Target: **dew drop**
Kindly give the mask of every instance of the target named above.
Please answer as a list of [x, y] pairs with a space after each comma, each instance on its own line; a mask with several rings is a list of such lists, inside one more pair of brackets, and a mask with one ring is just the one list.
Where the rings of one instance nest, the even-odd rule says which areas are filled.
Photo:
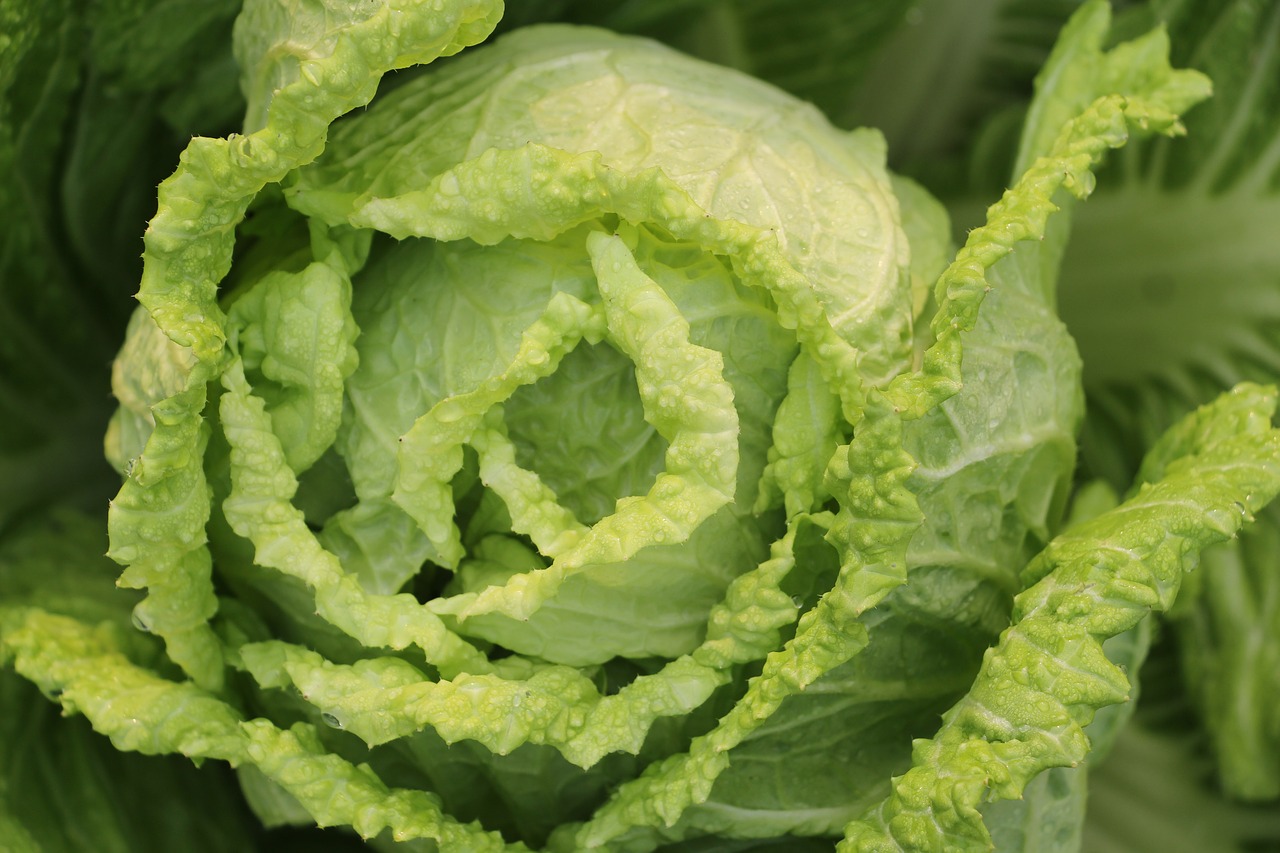
[[336, 715], [327, 711], [321, 713], [321, 718], [324, 723], [332, 728], [339, 729], [339, 730], [343, 728], [343, 723]]

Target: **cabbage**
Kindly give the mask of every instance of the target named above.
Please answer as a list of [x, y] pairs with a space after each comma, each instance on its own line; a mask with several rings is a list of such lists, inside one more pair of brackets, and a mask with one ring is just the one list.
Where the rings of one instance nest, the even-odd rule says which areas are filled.
[[[212, 824], [197, 844], [276, 845], [287, 827], [349, 827], [298, 842], [437, 850], [982, 850], [1079, 849], [1096, 757], [1127, 743], [1136, 673], [1151, 646], [1152, 613], [1218, 607], [1210, 580], [1178, 593], [1202, 552], [1230, 596], [1230, 570], [1216, 556], [1280, 490], [1280, 440], [1266, 371], [1242, 374], [1153, 421], [1115, 426], [1107, 447], [1138, 441], [1138, 458], [1107, 467], [1092, 451], [1100, 412], [1125, 411], [1111, 378], [1142, 374], [1142, 358], [1092, 356], [1089, 326], [1067, 308], [1106, 275], [1078, 273], [1068, 237], [1130, 199], [1086, 203], [1105, 153], [1140, 138], [1182, 135], [1181, 115], [1209, 95], [1208, 77], [1170, 66], [1167, 30], [1126, 17], [1115, 40], [1105, 2], [1081, 5], [1043, 56], [1016, 143], [998, 120], [972, 156], [1012, 163], [1010, 184], [955, 250], [951, 222], [984, 187], [940, 175], [942, 136], [904, 143], [903, 176], [888, 166], [903, 126], [875, 93], [922, 14], [888, 4], [784, 17], [776, 5], [529, 3], [504, 21], [501, 3], [483, 1], [285, 4], [245, 0], [228, 38], [232, 7], [101, 8], [89, 79], [138, 81], [146, 116], [173, 132], [208, 122], [180, 154], [145, 231], [138, 300], [112, 364], [105, 452], [121, 483], [105, 519], [70, 505], [101, 493], [79, 477], [84, 431], [102, 423], [73, 361], [55, 356], [77, 398], [48, 404], [39, 366], [16, 359], [1, 405], [21, 412], [0, 457], [22, 476], [0, 505], [0, 685], [13, 770], [0, 783], [0, 824], [21, 850], [172, 847], [152, 815], [86, 823], [93, 841], [67, 828], [105, 801], [85, 772], [22, 758], [57, 748], [129, 779], [121, 753], [188, 756], [223, 775], [165, 763], [172, 813]], [[28, 39], [11, 43], [0, 162], [16, 164], [59, 125], [19, 96], [68, 34], [32, 4], [9, 9]], [[33, 215], [5, 239], [15, 282], [50, 278], [68, 302], [118, 304], [119, 290], [92, 296], [36, 247], [58, 228]], [[21, 744], [19, 726], [49, 706], [28, 684], [111, 740], [111, 750], [81, 726]], [[61, 821], [18, 796], [65, 775], [82, 803]], [[1218, 709], [1210, 657], [1190, 652], [1187, 668], [1214, 728], [1241, 733]], [[775, 34], [812, 41], [811, 74], [770, 50]], [[73, 427], [50, 434], [23, 398], [74, 412]], [[237, 69], [242, 105], [221, 78], [183, 80], [180, 67]], [[149, 64], [119, 47], [127, 31], [165, 43]], [[953, 139], [978, 96], [965, 89], [947, 101]], [[44, 458], [58, 463], [45, 493], [24, 488]], [[121, 568], [116, 590], [102, 589], [102, 550]], [[228, 101], [243, 109], [239, 130], [217, 134]], [[1082, 424], [1086, 473], [1112, 482], [1076, 485]], [[74, 68], [44, 110], [67, 109]], [[56, 323], [55, 354], [83, 333]], [[839, 125], [883, 115], [887, 132]]]

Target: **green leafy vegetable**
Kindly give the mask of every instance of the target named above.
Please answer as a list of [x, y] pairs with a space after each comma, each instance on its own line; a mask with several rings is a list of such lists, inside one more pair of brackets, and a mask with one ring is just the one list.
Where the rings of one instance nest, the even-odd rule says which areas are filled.
[[[1275, 83], [1280, 53], [1280, 11], [1270, 4], [1159, 4], [1129, 26], [1144, 26], [1149, 16], [1165, 21], [1183, 59], [1213, 76], [1216, 97], [1189, 115], [1187, 146], [1167, 147], [1154, 140], [1115, 162], [1110, 185], [1078, 220], [1077, 234], [1063, 268], [1063, 312], [1086, 357], [1085, 382], [1094, 406], [1082, 440], [1086, 459], [1096, 474], [1118, 484], [1132, 475], [1138, 457], [1175, 418], [1233, 384], [1246, 380], [1272, 382], [1276, 374], [1273, 293], [1280, 271], [1269, 229], [1277, 210], [1280, 90]], [[1269, 698], [1276, 690], [1273, 661], [1278, 652], [1270, 542], [1274, 537], [1276, 514], [1268, 510], [1240, 540], [1205, 553], [1205, 567], [1172, 614], [1187, 678], [1218, 758], [1221, 786], [1238, 798], [1273, 802], [1280, 794], [1280, 740]], [[1085, 306], [1099, 292], [1109, 293], [1114, 310], [1100, 313]], [[1117, 257], [1120, 248], [1134, 261], [1123, 269], [1098, 260]], [[1158, 232], [1144, 225], [1157, 210], [1161, 227]], [[1127, 334], [1118, 338], [1107, 326], [1123, 322]]]
[[[1181, 320], [1126, 314], [1122, 284], [1209, 212], [1245, 244], [1263, 233], [1276, 163], [1272, 101], [1276, 15], [1255, 4], [1148, 3], [1113, 19], [1106, 3], [994, 0], [960, 11], [940, 2], [788, 5], [770, 0], [628, 2], [407, 0], [299, 4], [0, 0], [1, 204], [16, 217], [0, 244], [0, 415], [0, 665], [0, 831], [22, 850], [171, 848], [183, 832], [211, 849], [315, 847], [433, 850], [1072, 850], [1112, 836], [1107, 757], [1158, 742], [1132, 701], [1150, 668], [1157, 697], [1181, 691], [1166, 671], [1175, 653], [1232, 795], [1275, 799], [1274, 583], [1267, 573], [1280, 465], [1265, 263], [1240, 262], [1239, 289], [1197, 298]], [[100, 213], [151, 199], [157, 161], [171, 164], [144, 232]], [[102, 435], [121, 484], [107, 511], [101, 463]], [[956, 248], [950, 220], [970, 222], [975, 194], [992, 205]], [[1170, 199], [1171, 218], [1146, 216], [1131, 237], [1126, 216]], [[1171, 654], [1151, 614], [1168, 613], [1181, 646]], [[109, 354], [116, 412], [102, 412]], [[1265, 816], [1239, 839], [1274, 837]], [[121, 288], [141, 281], [131, 319]], [[1196, 782], [1182, 801], [1214, 802]]]

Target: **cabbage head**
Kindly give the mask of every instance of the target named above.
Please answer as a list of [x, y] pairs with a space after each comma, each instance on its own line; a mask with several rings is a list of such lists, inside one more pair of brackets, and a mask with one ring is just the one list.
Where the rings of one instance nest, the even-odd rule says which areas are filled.
[[1179, 115], [1208, 94], [1201, 74], [1171, 69], [1160, 30], [1104, 50], [1109, 12], [1091, 1], [1072, 18], [1041, 72], [1009, 188], [956, 253], [945, 208], [916, 183], [890, 173], [880, 132], [836, 129], [817, 108], [758, 79], [632, 35], [568, 24], [521, 26], [490, 40], [503, 10], [491, 1], [285, 4], [246, 0], [233, 39], [247, 109], [243, 133], [191, 140], [148, 225], [139, 303], [111, 372], [117, 402], [105, 449], [124, 482], [109, 511], [110, 558], [122, 565], [132, 627], [23, 603], [0, 606], [3, 659], [125, 750], [229, 761], [252, 810], [265, 825], [347, 826], [378, 847], [454, 850], [802, 849], [802, 837], [844, 850], [984, 850], [1015, 837], [1078, 835], [1087, 755], [1112, 738], [1131, 685], [1123, 668], [1145, 652], [1144, 615], [1168, 607], [1200, 548], [1232, 536], [1280, 487], [1280, 437], [1270, 426], [1273, 392], [1246, 384], [1184, 419], [1153, 447], [1131, 493], [1065, 519], [1083, 410], [1080, 357], [1056, 311], [1057, 272], [1075, 202], [1090, 195], [1099, 158], [1134, 134], [1179, 133]]

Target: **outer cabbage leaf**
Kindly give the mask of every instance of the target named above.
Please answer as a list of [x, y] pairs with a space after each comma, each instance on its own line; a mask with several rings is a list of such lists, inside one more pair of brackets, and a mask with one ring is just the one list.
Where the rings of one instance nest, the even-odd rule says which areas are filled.
[[[160, 186], [158, 209], [147, 230], [140, 300], [167, 337], [191, 351], [195, 360], [181, 390], [152, 407], [157, 423], [112, 507], [112, 557], [128, 566], [121, 582], [151, 590], [140, 606], [139, 620], [167, 640], [170, 655], [205, 686], [218, 687], [223, 677], [221, 648], [205, 621], [216, 611], [203, 525], [208, 518], [208, 486], [201, 463], [207, 437], [199, 418], [207, 400], [207, 384], [218, 372], [226, 338], [225, 315], [216, 300], [217, 285], [230, 268], [234, 245], [234, 227], [258, 192], [322, 151], [328, 124], [339, 115], [369, 100], [382, 73], [451, 52], [486, 35], [498, 13], [492, 6], [478, 2], [401, 18], [388, 6], [333, 33], [298, 66], [296, 79], [271, 91], [265, 126], [250, 134], [227, 139], [195, 138], [185, 151], [178, 170]], [[255, 37], [287, 41], [289, 20], [284, 29], [259, 30]]]
[[388, 788], [366, 767], [358, 767], [323, 749], [312, 728], [302, 724], [284, 730], [263, 719], [243, 720], [234, 707], [188, 683], [174, 683], [128, 661], [109, 635], [77, 621], [35, 609], [7, 610], [1, 652], [17, 671], [49, 693], [56, 693], [64, 708], [85, 714], [98, 732], [109, 735], [117, 748], [146, 754], [180, 753], [196, 759], [215, 758], [234, 764], [252, 764], [296, 798], [320, 825], [350, 825], [365, 837], [374, 837], [385, 830], [402, 839], [427, 838], [456, 849], [491, 850], [507, 849], [500, 838], [472, 824], [460, 824], [443, 815], [435, 798], [421, 791]]
[[1201, 549], [1234, 536], [1250, 516], [1280, 491], [1280, 433], [1270, 427], [1275, 395], [1245, 386], [1185, 420], [1167, 446], [1179, 455], [1167, 460], [1162, 480], [1143, 485], [1130, 500], [1057, 538], [1025, 571], [1031, 586], [1016, 598], [1013, 624], [984, 659], [982, 670], [967, 696], [948, 712], [936, 738], [916, 743], [913, 769], [894, 781], [894, 792], [886, 803], [846, 830], [845, 849], [985, 849], [990, 840], [976, 809], [982, 799], [1016, 797], [1035, 774], [1054, 766], [1068, 766], [1084, 759], [1090, 747], [1082, 729], [1099, 707], [1125, 700], [1129, 685], [1122, 672], [1106, 659], [1099, 641], [1135, 626], [1151, 609], [1166, 610], [1176, 596], [1182, 573], [1192, 567]]
[[[260, 830], [244, 806], [233, 776], [221, 768], [197, 769], [178, 756], [146, 757], [121, 752], [82, 720], [61, 720], [56, 707], [34, 687], [11, 672], [0, 673], [0, 702], [6, 708], [1, 756], [7, 777], [0, 783], [0, 827], [7, 849], [19, 853], [72, 853], [88, 849], [126, 853], [182, 849], [229, 852], [252, 849]], [[169, 803], [164, 809], [157, 809], [157, 803]]]
[[[1085, 438], [1086, 458], [1096, 471], [1119, 483], [1131, 476], [1141, 455], [1170, 422], [1220, 389], [1242, 380], [1269, 381], [1276, 373], [1272, 332], [1277, 264], [1267, 224], [1276, 218], [1276, 77], [1278, 17], [1268, 4], [1155, 4], [1155, 10], [1170, 16], [1171, 32], [1186, 61], [1207, 71], [1215, 81], [1215, 97], [1188, 118], [1191, 136], [1185, 147], [1154, 140], [1115, 162], [1109, 177], [1109, 188], [1080, 220], [1077, 247], [1065, 258], [1061, 309], [1087, 357], [1086, 384], [1095, 408]], [[1116, 259], [1121, 251], [1136, 265], [1121, 270], [1104, 259]], [[1153, 209], [1161, 211], [1159, 234], [1147, 227]]]
[[[1174, 147], [1159, 139], [1137, 148], [1113, 164], [1103, 191], [1083, 213], [1063, 268], [1062, 311], [1085, 356], [1085, 381], [1091, 407], [1082, 442], [1084, 457], [1091, 470], [1119, 487], [1133, 475], [1142, 453], [1180, 415], [1240, 380], [1274, 382], [1280, 370], [1276, 333], [1280, 263], [1272, 233], [1280, 210], [1280, 12], [1272, 3], [1155, 3], [1136, 14], [1131, 26], [1146, 26], [1152, 16], [1166, 23], [1180, 60], [1211, 75], [1216, 96], [1188, 117], [1189, 140]], [[1264, 695], [1274, 692], [1273, 661], [1279, 651], [1267, 546], [1277, 516], [1263, 513], [1257, 532], [1205, 558], [1219, 570], [1190, 585], [1183, 604], [1172, 614], [1185, 650], [1189, 688], [1199, 698], [1206, 730], [1217, 747], [1223, 786], [1235, 796], [1268, 800], [1280, 795], [1280, 741]]]
[[[962, 256], [967, 263], [991, 265], [983, 280], [959, 262], [943, 276], [939, 297], [954, 296], [955, 311], [965, 311], [962, 283], [990, 288], [973, 329], [963, 335], [964, 356], [959, 393], [905, 426], [905, 445], [918, 462], [910, 482], [925, 517], [906, 554], [911, 580], [867, 620], [873, 641], [852, 663], [831, 673], [803, 695], [788, 699], [773, 720], [735, 751], [734, 760], [706, 805], [691, 810], [675, 832], [720, 831], [732, 823], [735, 831], [755, 834], [836, 831], [883, 791], [883, 780], [905, 766], [909, 738], [927, 733], [932, 719], [959, 696], [986, 645], [1007, 623], [1009, 600], [1022, 587], [1017, 573], [1056, 531], [1074, 463], [1074, 435], [1081, 418], [1078, 357], [1053, 307], [1057, 267], [1069, 232], [1067, 210], [1044, 224], [1054, 186], [1039, 179], [1058, 167], [1046, 163], [1024, 176], [1005, 202], [989, 211], [989, 224], [973, 233]], [[1103, 58], [1099, 46], [1107, 25], [1106, 11], [1095, 4], [1064, 35], [1033, 115], [1085, 112], [1094, 98], [1115, 91], [1134, 92], [1182, 107], [1181, 95], [1165, 96], [1154, 85], [1133, 87], [1097, 69], [1128, 67], [1134, 48], [1126, 46]], [[874, 726], [889, 717], [911, 733], [892, 748], [869, 752], [861, 725]], [[1061, 125], [1060, 117], [1027, 126], [1028, 153], [1056, 154], [1047, 132]], [[1071, 835], [1078, 837], [1083, 781], [1066, 782], [1065, 826], [1075, 820]], [[905, 657], [920, 676], [893, 688], [876, 674], [899, 671]], [[826, 746], [808, 762], [781, 762], [800, 742]], [[1188, 84], [1190, 97], [1203, 89], [1199, 78], [1173, 76], [1171, 82]], [[951, 314], [944, 311], [934, 328], [945, 328]], [[911, 644], [890, 639], [901, 635], [916, 638]], [[1165, 62], [1157, 50], [1148, 66]], [[1006, 809], [1002, 821], [1017, 822]]]
[[[57, 699], [56, 688], [42, 695], [35, 687], [8, 671], [0, 673], [0, 809], [0, 828], [6, 850], [25, 851], [163, 851], [181, 847], [205, 851], [239, 851], [254, 845], [258, 830], [242, 803], [233, 777], [219, 767], [198, 771], [180, 757], [144, 757], [120, 752], [82, 720], [61, 720], [50, 698]], [[114, 636], [136, 661], [155, 661], [160, 657], [155, 643], [130, 627], [130, 610], [138, 596], [113, 589], [114, 565], [102, 556], [106, 540], [101, 519], [63, 508], [9, 530], [0, 546], [0, 632], [7, 631], [12, 610], [26, 605], [96, 623], [101, 634]], [[179, 791], [182, 799], [158, 814], [156, 804], [174, 796]]]

